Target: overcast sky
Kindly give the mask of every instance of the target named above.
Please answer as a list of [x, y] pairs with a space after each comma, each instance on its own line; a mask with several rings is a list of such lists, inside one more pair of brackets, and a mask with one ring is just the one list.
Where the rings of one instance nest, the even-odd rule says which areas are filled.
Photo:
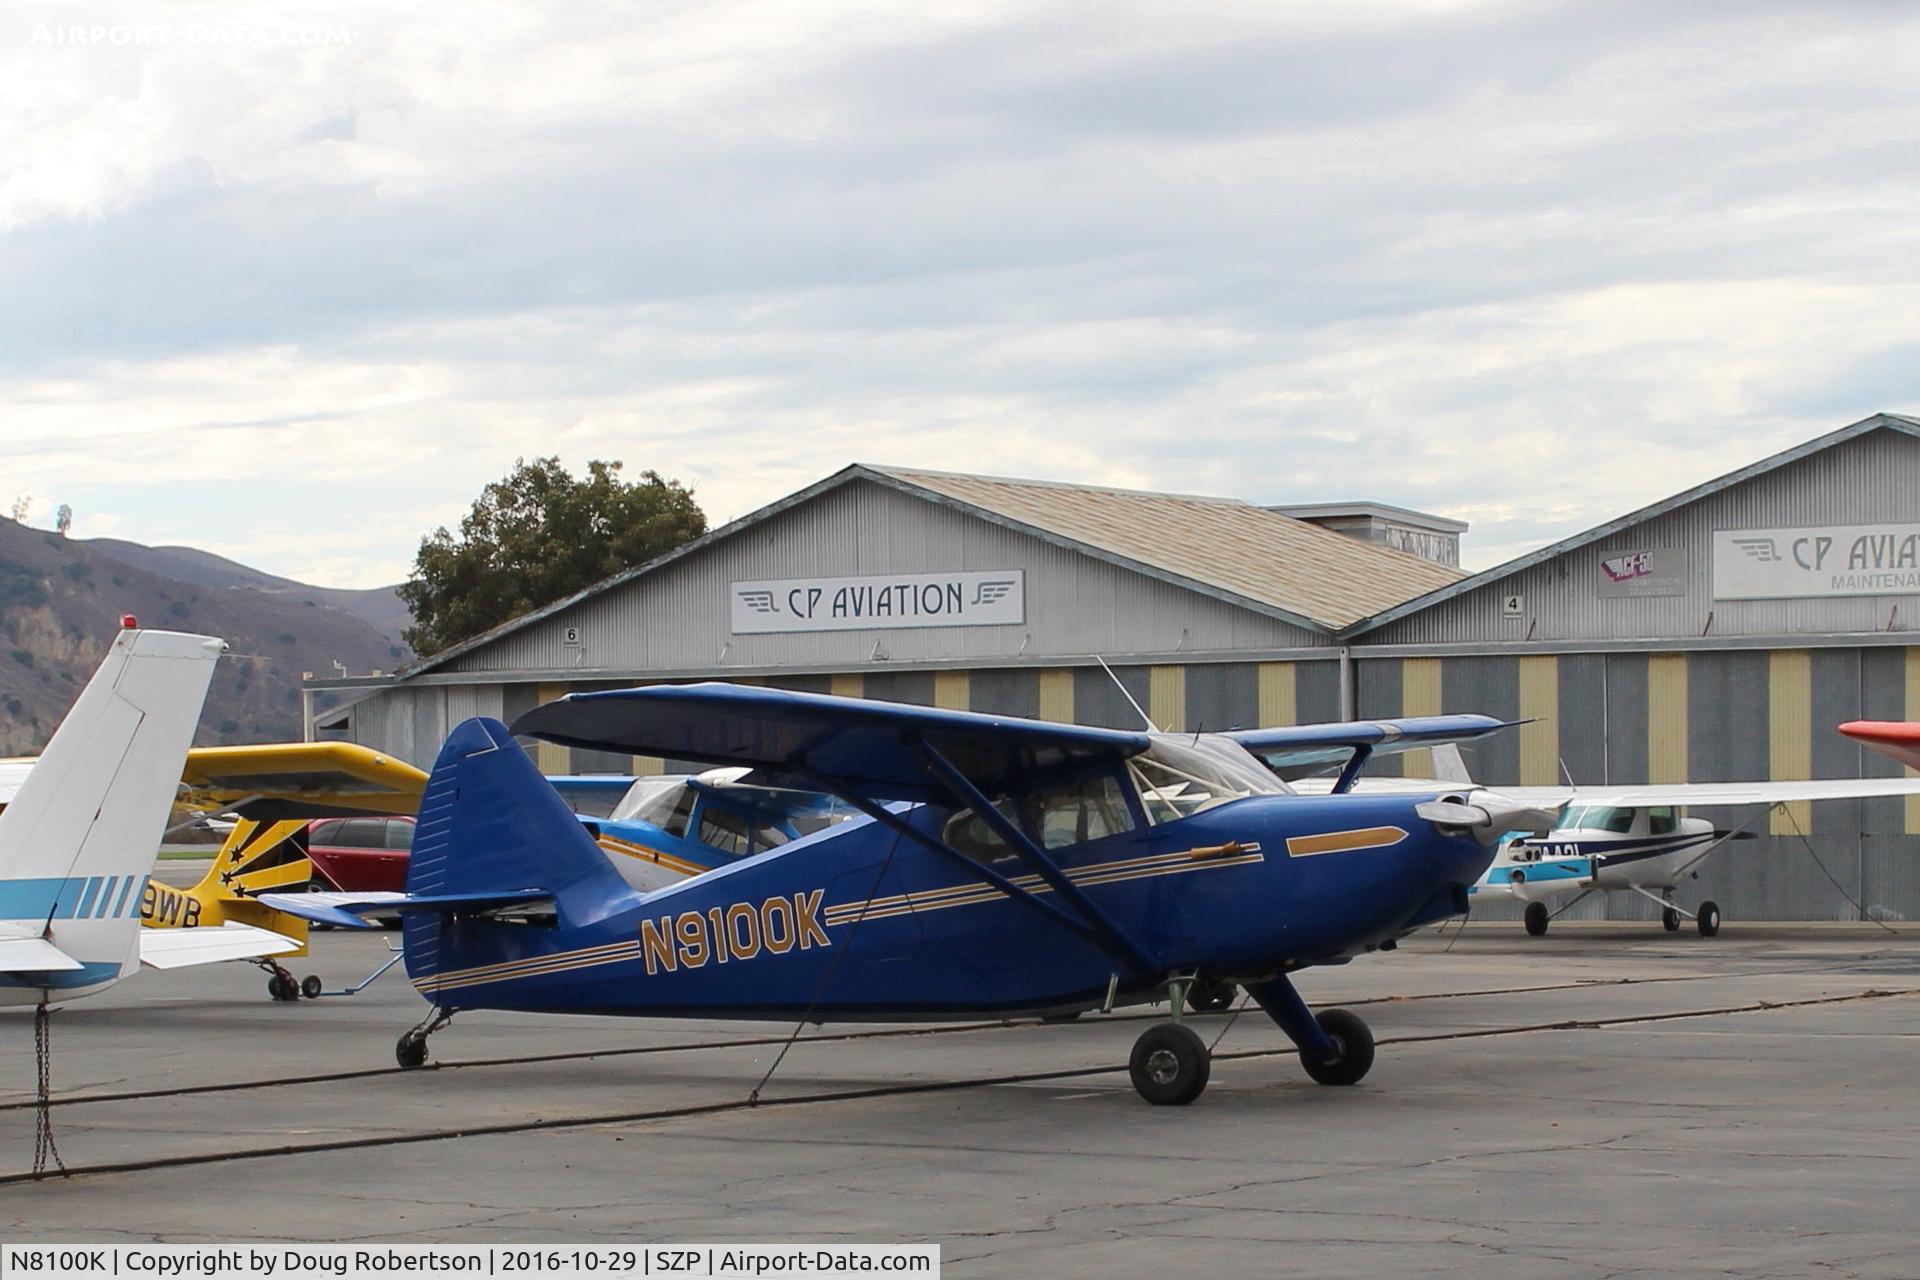
[[1231, 495], [1265, 502], [1380, 499], [1469, 519], [1468, 564], [1486, 566], [1878, 410], [1920, 412], [1920, 5], [1864, 2], [1344, 3], [817, 3], [115, 4], [8, 0], [0, 24], [0, 496], [32, 495], [35, 524], [70, 502], [77, 534], [196, 545], [323, 586], [371, 586], [404, 578], [418, 540], [523, 456], [606, 457], [682, 479], [719, 524], [858, 460]]

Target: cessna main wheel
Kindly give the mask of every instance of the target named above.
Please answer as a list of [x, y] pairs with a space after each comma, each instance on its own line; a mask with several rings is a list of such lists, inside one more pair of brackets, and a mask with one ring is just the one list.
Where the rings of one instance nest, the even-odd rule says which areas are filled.
[[1351, 1085], [1360, 1081], [1370, 1070], [1375, 1058], [1375, 1043], [1370, 1027], [1358, 1016], [1341, 1008], [1319, 1012], [1315, 1018], [1322, 1031], [1334, 1042], [1338, 1053], [1331, 1061], [1320, 1060], [1303, 1050], [1301, 1054], [1303, 1065], [1311, 1078], [1322, 1085]]
[[1139, 1037], [1130, 1057], [1129, 1072], [1136, 1091], [1147, 1101], [1155, 1105], [1186, 1105], [1196, 1099], [1206, 1087], [1210, 1074], [1210, 1052], [1198, 1035], [1183, 1025], [1169, 1023], [1153, 1026]]
[[1531, 902], [1526, 906], [1523, 918], [1526, 931], [1530, 936], [1538, 937], [1547, 934], [1549, 923], [1549, 910], [1544, 902]]
[[1719, 932], [1721, 921], [1721, 913], [1716, 903], [1709, 901], [1702, 903], [1696, 915], [1696, 924], [1701, 937], [1713, 937]]
[[1662, 910], [1661, 919], [1664, 930], [1668, 932], [1677, 932], [1681, 925], [1681, 916], [1676, 908], [1668, 907]]

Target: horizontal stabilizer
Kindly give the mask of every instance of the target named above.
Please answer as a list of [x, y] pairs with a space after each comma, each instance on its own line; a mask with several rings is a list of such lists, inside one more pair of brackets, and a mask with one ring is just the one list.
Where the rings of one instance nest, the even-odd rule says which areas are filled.
[[83, 965], [43, 938], [0, 938], [0, 973], [40, 973], [82, 970]]
[[254, 959], [300, 950], [303, 945], [301, 941], [268, 930], [229, 921], [221, 926], [172, 929], [143, 928], [140, 935], [140, 960], [148, 967], [167, 970], [223, 961]]
[[470, 913], [538, 903], [551, 899], [550, 892], [535, 887], [503, 891], [420, 895], [391, 892], [344, 893], [340, 892], [267, 893], [254, 899], [271, 908], [317, 923], [363, 929], [376, 927], [363, 917], [415, 912]]

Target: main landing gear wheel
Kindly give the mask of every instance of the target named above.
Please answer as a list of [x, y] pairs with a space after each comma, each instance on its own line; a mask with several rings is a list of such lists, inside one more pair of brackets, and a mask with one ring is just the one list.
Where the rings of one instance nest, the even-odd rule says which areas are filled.
[[1541, 902], [1531, 902], [1526, 906], [1523, 918], [1526, 931], [1530, 936], [1538, 937], [1547, 934], [1550, 917], [1546, 904]]
[[424, 1065], [427, 1059], [428, 1053], [426, 1036], [415, 1031], [409, 1031], [401, 1036], [396, 1045], [396, 1060], [401, 1068], [406, 1069], [418, 1068]]
[[317, 975], [309, 975], [300, 983], [300, 993], [308, 999], [316, 999], [322, 994], [323, 986], [322, 982]]
[[1375, 1043], [1370, 1027], [1358, 1016], [1341, 1008], [1319, 1012], [1315, 1019], [1321, 1029], [1335, 1044], [1339, 1054], [1330, 1061], [1318, 1060], [1302, 1050], [1302, 1063], [1311, 1078], [1322, 1085], [1351, 1085], [1359, 1082], [1368, 1073], [1375, 1059]]
[[1721, 921], [1721, 913], [1718, 905], [1710, 900], [1702, 903], [1696, 915], [1696, 926], [1701, 937], [1713, 937], [1719, 932]]
[[276, 972], [271, 975], [267, 984], [267, 991], [271, 999], [277, 1002], [293, 1002], [299, 1000], [299, 988], [290, 974]]
[[1190, 1009], [1196, 1012], [1220, 1012], [1230, 1008], [1238, 995], [1238, 988], [1234, 983], [1202, 977], [1193, 980], [1188, 987], [1186, 1001]]
[[1681, 917], [1677, 909], [1668, 907], [1662, 910], [1661, 919], [1664, 930], [1668, 932], [1677, 932], [1681, 925]]
[[1186, 1105], [1196, 1099], [1206, 1087], [1210, 1074], [1210, 1052], [1198, 1035], [1184, 1025], [1168, 1023], [1151, 1027], [1138, 1038], [1130, 1057], [1129, 1070], [1133, 1085], [1142, 1098], [1154, 1105]]

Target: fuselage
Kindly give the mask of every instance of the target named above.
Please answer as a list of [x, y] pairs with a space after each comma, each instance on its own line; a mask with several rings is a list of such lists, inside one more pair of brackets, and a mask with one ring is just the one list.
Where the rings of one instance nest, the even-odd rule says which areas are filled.
[[[509, 923], [482, 917], [417, 918], [408, 924], [408, 968], [421, 992], [443, 1006], [703, 1017], [917, 1018], [1088, 1007], [1103, 1001], [1114, 978], [1123, 1001], [1186, 969], [1242, 980], [1349, 958], [1465, 909], [1467, 890], [1487, 867], [1493, 851], [1464, 833], [1444, 832], [1413, 812], [1421, 797], [1251, 795], [1180, 817], [1153, 821], [1138, 791], [1126, 797], [1125, 829], [1048, 849], [1060, 869], [1151, 961], [1147, 970], [1088, 939], [952, 861], [868, 818], [856, 819], [612, 907], [558, 900], [553, 922]], [[978, 849], [983, 863], [1054, 906], [1061, 898], [1011, 852]], [[953, 838], [954, 811], [922, 804], [903, 818], [928, 836]]]
[[1571, 807], [1554, 830], [1541, 837], [1515, 837], [1506, 842], [1473, 893], [1478, 900], [1540, 901], [1571, 892], [1640, 888], [1658, 891], [1673, 887], [1728, 834], [1702, 819], [1678, 816], [1671, 808]]

